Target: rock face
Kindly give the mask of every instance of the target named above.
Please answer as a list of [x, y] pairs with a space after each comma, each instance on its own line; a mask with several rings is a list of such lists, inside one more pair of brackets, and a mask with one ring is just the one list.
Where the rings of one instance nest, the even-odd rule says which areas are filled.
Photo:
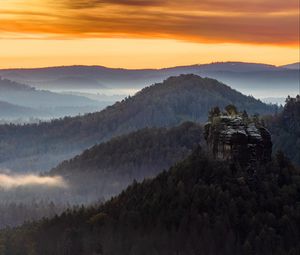
[[215, 159], [224, 160], [231, 160], [235, 163], [239, 164], [241, 167], [246, 168], [250, 171], [255, 171], [257, 165], [265, 163], [271, 160], [272, 146], [271, 136], [267, 129], [257, 120], [242, 116], [242, 114], [236, 114], [232, 115], [221, 113], [217, 116], [211, 116], [209, 121], [205, 126], [205, 137], [209, 150]]

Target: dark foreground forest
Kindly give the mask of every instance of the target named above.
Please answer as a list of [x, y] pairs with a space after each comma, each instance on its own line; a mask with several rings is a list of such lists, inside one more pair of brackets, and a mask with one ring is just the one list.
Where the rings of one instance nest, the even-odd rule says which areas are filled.
[[98, 207], [82, 208], [74, 211], [70, 210], [50, 220], [46, 219], [36, 223], [28, 224], [13, 230], [7, 229], [0, 232], [0, 255], [27, 255], [32, 254], [55, 255], [128, 254], [132, 255], [149, 254], [185, 254], [220, 254], [224, 255], [245, 254], [252, 254], [295, 255], [300, 253], [300, 177], [299, 172], [282, 153], [278, 153], [273, 161], [264, 166], [260, 166], [255, 177], [251, 176], [244, 171], [226, 162], [215, 161], [207, 157], [200, 148], [185, 160], [159, 175], [155, 178], [146, 180], [139, 184], [135, 182], [118, 196]]

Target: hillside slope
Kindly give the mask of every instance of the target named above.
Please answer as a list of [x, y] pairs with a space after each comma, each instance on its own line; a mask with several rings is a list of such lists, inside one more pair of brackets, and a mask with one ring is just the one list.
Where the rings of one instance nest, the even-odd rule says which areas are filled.
[[296, 164], [300, 166], [300, 98], [299, 96], [296, 98], [287, 98], [286, 103], [282, 112], [275, 116], [266, 117], [265, 122], [272, 134], [273, 143], [273, 147], [274, 151], [281, 150]]
[[133, 181], [155, 176], [164, 169], [168, 169], [172, 165], [186, 157], [201, 143], [203, 143], [203, 130], [198, 124], [187, 122], [179, 126], [170, 129], [162, 128], [147, 128], [129, 134], [114, 138], [107, 142], [95, 146], [72, 159], [61, 163], [55, 168], [51, 170], [50, 175], [62, 176], [68, 183], [70, 188], [69, 192], [76, 196], [82, 196], [84, 203], [95, 201], [99, 198], [99, 193], [103, 197], [108, 198], [119, 193]]
[[187, 122], [179, 126], [170, 129], [162, 128], [147, 128], [129, 134], [114, 138], [108, 142], [95, 146], [72, 159], [68, 161], [63, 162], [57, 167], [51, 171], [50, 176], [61, 176], [66, 185], [56, 187], [38, 186], [16, 187], [12, 189], [3, 188], [3, 183], [14, 176], [8, 174], [0, 175], [0, 229], [9, 226], [18, 226], [25, 222], [52, 216], [56, 213], [75, 205], [88, 205], [93, 204], [97, 201], [101, 201], [119, 193], [135, 180], [142, 180], [148, 177], [153, 177], [190, 154], [203, 140], [202, 129], [198, 124]]
[[14, 169], [21, 170], [25, 168], [33, 170], [45, 170], [55, 166], [64, 159], [69, 158], [94, 144], [109, 140], [111, 137], [131, 132], [146, 127], [160, 127], [175, 126], [185, 121], [205, 122], [208, 111], [215, 106], [222, 108], [229, 104], [235, 104], [240, 110], [245, 109], [250, 113], [272, 113], [276, 107], [267, 105], [251, 97], [246, 96], [215, 80], [192, 75], [183, 75], [176, 77], [172, 77], [161, 83], [155, 84], [142, 90], [135, 95], [113, 105], [100, 112], [70, 118], [66, 118], [36, 125], [14, 126], [0, 126], [0, 165]]
[[298, 200], [300, 195], [300, 174], [288, 162], [284, 157], [279, 156], [277, 161], [261, 167], [257, 173], [255, 182], [244, 172], [231, 168], [229, 162], [212, 161], [205, 156], [201, 150], [197, 150], [189, 158], [173, 167], [168, 172], [164, 172], [152, 180], [146, 180], [139, 184], [135, 182], [118, 196], [99, 207], [86, 209], [82, 208], [77, 211], [68, 211], [53, 219], [25, 225], [19, 229], [2, 231], [0, 235], [0, 245], [3, 255], [30, 254], [56, 255], [69, 254], [75, 255], [108, 254], [138, 255], [169, 254], [197, 255], [212, 254], [232, 255], [245, 254], [254, 254], [258, 255], [269, 254], [277, 255], [286, 254], [294, 255], [300, 252], [299, 240], [300, 236], [300, 217]]

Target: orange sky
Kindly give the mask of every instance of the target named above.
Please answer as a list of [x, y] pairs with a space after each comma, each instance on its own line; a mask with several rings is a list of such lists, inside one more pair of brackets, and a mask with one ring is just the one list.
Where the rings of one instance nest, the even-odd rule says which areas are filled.
[[219, 61], [239, 61], [262, 62], [278, 65], [299, 61], [299, 0], [252, 0], [247, 2], [242, 0], [94, 0], [1, 0], [0, 11], [0, 68], [19, 67], [29, 67], [80, 64], [95, 64], [116, 67], [138, 68], [153, 67], [159, 67]]

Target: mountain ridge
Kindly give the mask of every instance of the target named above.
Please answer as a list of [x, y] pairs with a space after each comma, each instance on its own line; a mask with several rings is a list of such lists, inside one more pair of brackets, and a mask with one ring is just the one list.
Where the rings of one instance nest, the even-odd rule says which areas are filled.
[[[234, 88], [246, 94], [254, 94], [266, 96], [266, 92], [264, 89], [271, 89], [278, 94], [282, 91], [282, 84], [285, 84], [285, 89], [289, 89], [293, 94], [300, 78], [299, 73], [295, 70], [270, 65], [238, 62], [216, 62], [216, 63], [197, 65], [184, 66], [156, 69], [138, 69], [110, 68], [102, 66], [71, 66], [53, 67], [33, 69], [16, 69], [0, 70], [0, 75], [18, 81], [26, 81], [34, 86], [38, 88], [50, 89], [77, 89], [81, 88], [90, 89], [102, 89], [131, 88], [140, 89], [146, 86], [150, 83], [160, 82], [170, 76], [174, 76], [191, 73], [202, 76], [217, 79], [225, 83], [229, 84]], [[78, 81], [73, 84], [69, 82], [64, 82], [65, 77], [71, 81]], [[252, 88], [250, 91], [249, 86]]]
[[281, 67], [289, 69], [294, 69], [299, 70], [300, 68], [300, 62], [296, 62], [294, 63], [288, 64], [281, 66]]
[[[287, 65], [278, 65], [278, 66], [270, 64], [258, 63], [252, 62], [230, 61], [216, 61], [216, 62], [197, 64], [199, 63], [187, 65], [180, 65], [167, 67], [155, 68], [130, 68], [116, 67], [112, 67], [101, 65], [69, 65], [47, 66], [42, 67], [20, 68], [4, 68], [0, 69], [0, 71], [9, 71], [24, 70], [28, 71], [32, 70], [54, 69], [58, 69], [62, 68], [63, 69], [82, 67], [94, 67], [102, 69], [122, 70], [133, 71], [154, 70], [163, 70], [179, 68], [192, 67], [197, 67], [202, 66], [207, 67], [217, 65], [217, 66], [232, 65], [232, 64], [237, 65], [241, 64], [241, 65], [257, 67], [261, 67], [273, 69], [281, 68]], [[297, 63], [293, 63], [291, 64], [295, 64]]]

